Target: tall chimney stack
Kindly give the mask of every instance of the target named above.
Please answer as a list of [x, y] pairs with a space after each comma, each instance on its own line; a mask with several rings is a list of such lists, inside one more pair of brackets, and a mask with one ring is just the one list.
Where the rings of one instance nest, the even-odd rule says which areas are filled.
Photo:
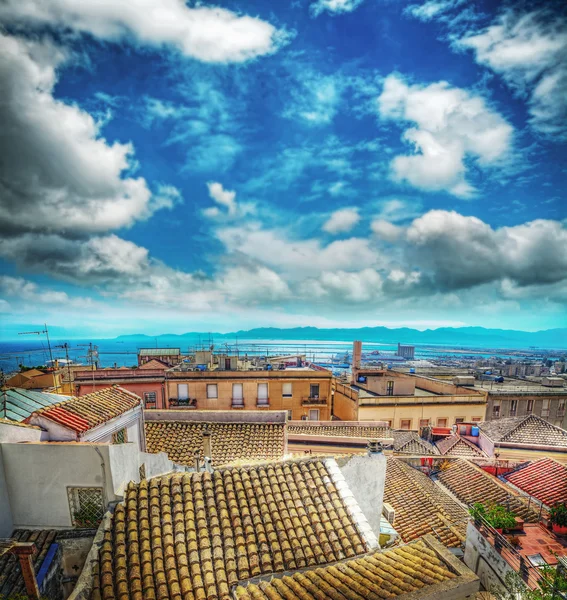
[[361, 363], [362, 345], [362, 341], [353, 341], [353, 350], [352, 373], [352, 383], [356, 383], [358, 378], [358, 372], [360, 369]]

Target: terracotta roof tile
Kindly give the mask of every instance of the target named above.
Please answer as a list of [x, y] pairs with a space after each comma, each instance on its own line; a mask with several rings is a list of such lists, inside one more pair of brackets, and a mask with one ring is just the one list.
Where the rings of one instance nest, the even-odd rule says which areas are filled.
[[194, 451], [203, 449], [203, 432], [206, 428], [211, 432], [212, 459], [213, 465], [218, 467], [233, 462], [243, 460], [267, 460], [283, 458], [285, 450], [285, 425], [272, 423], [246, 423], [242, 422], [232, 423], [177, 421], [147, 421], [145, 423], [147, 451], [151, 453], [166, 452], [169, 459], [178, 464], [194, 465]]
[[567, 466], [548, 458], [544, 458], [521, 466], [518, 470], [508, 473], [504, 476], [509, 482], [546, 505], [550, 506], [558, 502], [567, 502]]
[[141, 399], [134, 394], [118, 386], [111, 386], [97, 391], [35, 412], [34, 415], [42, 416], [80, 433], [84, 432], [108, 421], [140, 405]]
[[[0, 556], [0, 598], [16, 596], [26, 597], [24, 583], [19, 562], [15, 555], [10, 553], [6, 553]], [[37, 574], [43, 562], [52, 543], [56, 541], [57, 530], [32, 530], [18, 529], [13, 532], [12, 536], [12, 540], [18, 542], [34, 542], [36, 546], [37, 552], [32, 558], [36, 574]]]
[[118, 505], [100, 550], [92, 598], [128, 600], [176, 599], [189, 598], [203, 600], [228, 599], [231, 585], [258, 575], [319, 565], [356, 556], [368, 551], [325, 465], [318, 459], [219, 469], [211, 473], [176, 474], [129, 484], [124, 503]]
[[479, 423], [479, 426], [482, 432], [495, 442], [503, 442], [538, 445], [555, 446], [567, 448], [567, 431], [559, 427], [553, 425], [547, 421], [535, 415], [531, 415], [524, 417], [517, 417], [507, 418]]
[[367, 426], [359, 425], [355, 426], [347, 425], [318, 425], [308, 424], [294, 425], [288, 424], [288, 434], [295, 434], [319, 436], [364, 438], [368, 439], [392, 437], [392, 431], [389, 427], [373, 426]]
[[441, 471], [438, 476], [441, 483], [449, 489], [462, 502], [470, 506], [477, 502], [487, 505], [497, 504], [509, 507], [509, 510], [526, 521], [534, 523], [538, 521], [538, 516], [519, 495], [510, 490], [496, 478], [467, 460], [463, 459], [456, 459], [451, 461], [447, 468]]
[[459, 456], [469, 458], [487, 457], [483, 451], [468, 440], [458, 435], [452, 435], [444, 439], [437, 441], [436, 445], [441, 454], [451, 456]]
[[235, 596], [240, 600], [290, 600], [294, 599], [377, 600], [399, 596], [420, 590], [456, 577], [442, 560], [422, 541], [415, 541], [392, 549], [380, 550], [342, 562], [301, 572], [291, 573], [258, 582], [244, 582], [236, 587]]
[[456, 547], [461, 545], [465, 539], [468, 514], [459, 504], [432, 481], [428, 476], [412, 467], [402, 460], [392, 457], [388, 457], [384, 498], [384, 502], [389, 503], [395, 510], [394, 528], [399, 532], [403, 540], [407, 542], [429, 533], [439, 538], [442, 543], [449, 547]]
[[409, 454], [428, 455], [436, 455], [440, 453], [434, 445], [420, 437], [417, 432], [407, 431], [393, 431], [394, 443], [394, 450], [397, 452]]

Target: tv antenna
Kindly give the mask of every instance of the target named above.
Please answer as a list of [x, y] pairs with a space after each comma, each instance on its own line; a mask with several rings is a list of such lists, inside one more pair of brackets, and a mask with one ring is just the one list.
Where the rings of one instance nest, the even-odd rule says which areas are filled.
[[20, 332], [19, 331], [18, 335], [41, 335], [45, 333], [48, 346], [50, 361], [50, 362], [53, 367], [53, 359], [49, 336], [48, 328], [46, 324], [44, 324], [44, 330], [40, 331]]

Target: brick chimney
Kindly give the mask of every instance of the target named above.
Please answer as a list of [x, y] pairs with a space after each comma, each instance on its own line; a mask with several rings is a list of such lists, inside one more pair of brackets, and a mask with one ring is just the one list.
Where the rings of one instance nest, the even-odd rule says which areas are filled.
[[358, 372], [360, 369], [361, 363], [362, 345], [362, 341], [353, 341], [353, 349], [352, 372], [352, 383], [356, 383], [358, 378]]
[[31, 600], [40, 600], [40, 595], [35, 574], [32, 557], [37, 551], [34, 542], [18, 542], [11, 548], [11, 552], [17, 557], [19, 561], [27, 595]]

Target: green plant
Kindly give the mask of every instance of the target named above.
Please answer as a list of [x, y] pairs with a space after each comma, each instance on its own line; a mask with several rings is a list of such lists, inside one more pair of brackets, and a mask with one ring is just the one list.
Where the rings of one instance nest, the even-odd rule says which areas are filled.
[[512, 529], [516, 523], [514, 514], [501, 505], [494, 505], [487, 507], [481, 503], [476, 503], [468, 510], [474, 520], [483, 519], [491, 526], [496, 529]]
[[563, 527], [567, 526], [567, 503], [557, 503], [551, 507], [549, 513], [551, 523]]

